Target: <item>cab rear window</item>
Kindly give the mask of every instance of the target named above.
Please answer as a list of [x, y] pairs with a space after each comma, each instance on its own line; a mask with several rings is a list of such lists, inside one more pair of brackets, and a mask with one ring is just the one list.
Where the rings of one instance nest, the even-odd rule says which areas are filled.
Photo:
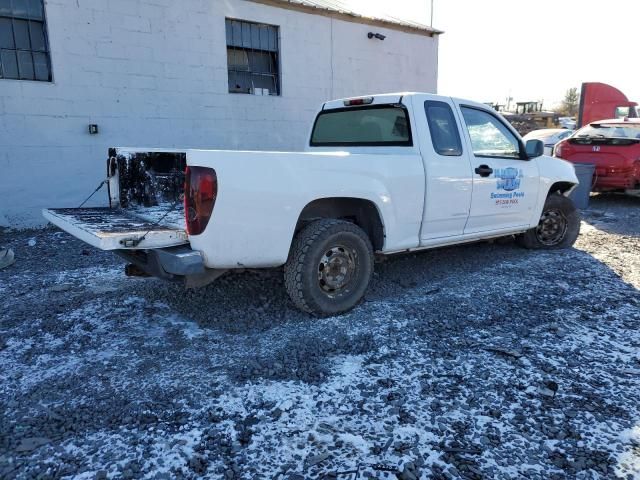
[[328, 110], [320, 112], [316, 119], [312, 133], [310, 145], [318, 147], [325, 146], [413, 146], [408, 111], [401, 105], [374, 105], [362, 107], [352, 107]]

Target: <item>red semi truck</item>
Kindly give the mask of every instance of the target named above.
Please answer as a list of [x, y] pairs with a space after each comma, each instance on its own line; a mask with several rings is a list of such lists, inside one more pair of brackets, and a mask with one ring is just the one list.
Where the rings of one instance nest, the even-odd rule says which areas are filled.
[[638, 104], [629, 100], [624, 94], [614, 87], [600, 83], [583, 83], [582, 89], [577, 132], [556, 145], [554, 151], [555, 156], [577, 164], [583, 163], [596, 164], [592, 189], [594, 191], [636, 191], [640, 189], [640, 119], [638, 119]]
[[630, 101], [620, 90], [607, 84], [595, 82], [582, 83], [580, 103], [577, 125], [578, 129], [595, 121], [619, 118], [634, 118], [638, 117], [638, 103]]

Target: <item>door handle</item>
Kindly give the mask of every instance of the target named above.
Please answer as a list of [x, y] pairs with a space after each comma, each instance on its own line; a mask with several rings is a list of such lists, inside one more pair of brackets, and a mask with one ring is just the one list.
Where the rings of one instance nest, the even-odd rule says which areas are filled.
[[493, 172], [493, 169], [487, 165], [482, 164], [484, 165], [481, 165], [475, 169], [475, 173], [481, 176], [482, 177], [486, 177], [490, 176]]

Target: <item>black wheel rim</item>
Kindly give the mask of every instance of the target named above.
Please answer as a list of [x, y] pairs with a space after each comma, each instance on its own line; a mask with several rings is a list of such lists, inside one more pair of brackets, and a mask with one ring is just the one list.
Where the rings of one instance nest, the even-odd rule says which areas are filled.
[[562, 242], [565, 238], [568, 226], [567, 220], [563, 213], [558, 209], [551, 209], [545, 210], [542, 215], [539, 223], [536, 229], [536, 237], [541, 244], [548, 246], [554, 246]]
[[343, 245], [336, 245], [326, 250], [320, 260], [318, 267], [318, 283], [321, 290], [324, 294], [331, 298], [343, 295], [349, 291], [356, 272], [356, 265], [357, 253], [355, 249], [347, 247]]

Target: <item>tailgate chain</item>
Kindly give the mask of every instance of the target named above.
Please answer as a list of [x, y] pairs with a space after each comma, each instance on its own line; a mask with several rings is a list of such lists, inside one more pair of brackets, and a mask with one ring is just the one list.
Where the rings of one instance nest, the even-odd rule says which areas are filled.
[[134, 247], [138, 247], [141, 242], [145, 240], [146, 236], [153, 230], [153, 228], [160, 224], [168, 215], [174, 211], [176, 207], [180, 202], [176, 201], [171, 207], [161, 218], [154, 222], [151, 226], [140, 238], [134, 239], [124, 239], [119, 242], [128, 248]]
[[82, 208], [101, 188], [106, 184], [108, 183], [108, 179], [104, 180], [101, 181], [101, 182], [89, 197], [88, 197], [82, 202], [78, 208]]

